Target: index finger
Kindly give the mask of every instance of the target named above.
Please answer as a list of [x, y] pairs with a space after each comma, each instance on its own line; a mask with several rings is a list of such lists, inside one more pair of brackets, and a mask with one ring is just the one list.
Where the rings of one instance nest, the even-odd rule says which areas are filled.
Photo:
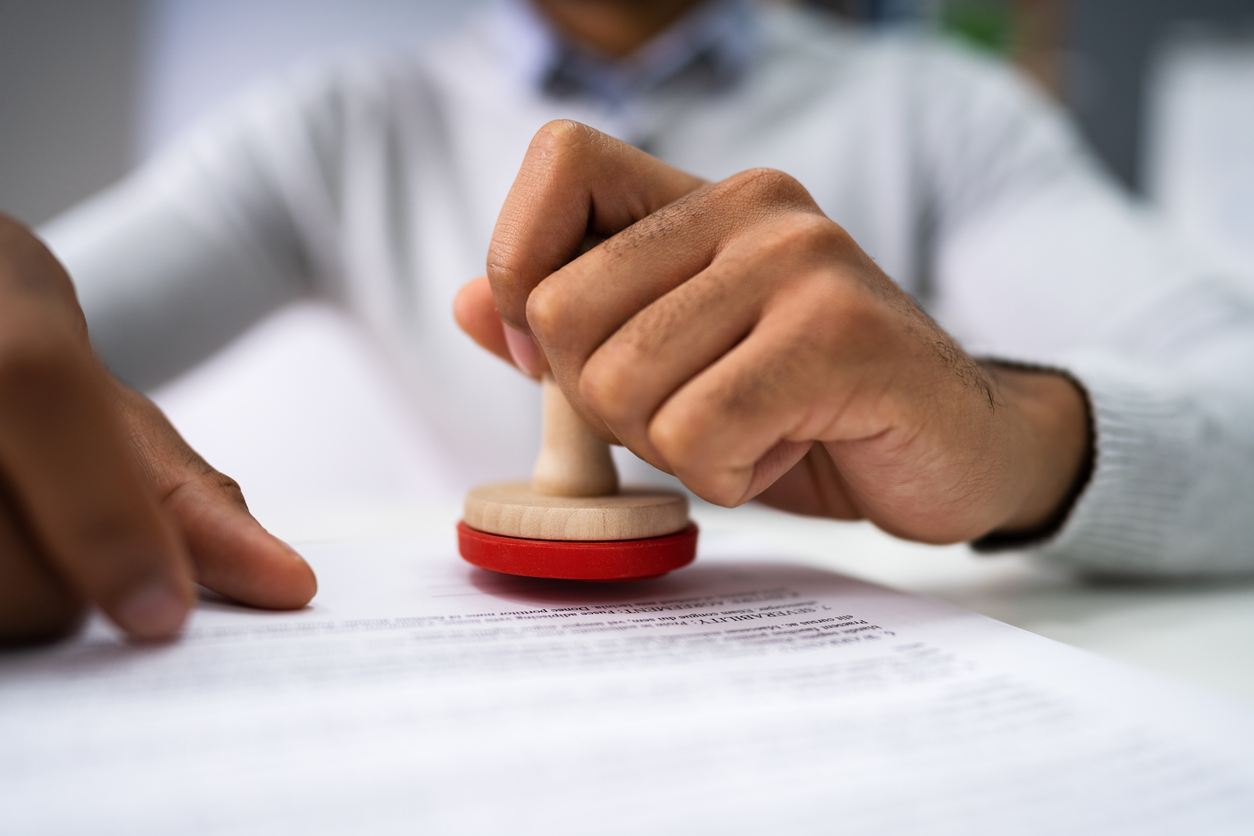
[[606, 238], [706, 184], [703, 180], [672, 167], [620, 141], [574, 121], [554, 121], [544, 126], [534, 137], [499, 216], [489, 250], [487, 272], [501, 318], [506, 325], [527, 335], [526, 303], [532, 288], [579, 254], [586, 235]]

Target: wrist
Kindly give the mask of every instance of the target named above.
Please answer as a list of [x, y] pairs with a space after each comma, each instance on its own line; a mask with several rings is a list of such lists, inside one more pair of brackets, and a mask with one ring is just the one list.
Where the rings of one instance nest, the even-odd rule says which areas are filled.
[[1087, 396], [1080, 384], [1067, 374], [1056, 370], [985, 361], [982, 365], [1015, 428], [1017, 455], [1012, 457], [1011, 492], [1020, 498], [1011, 511], [981, 542], [1009, 545], [1024, 544], [1047, 537], [1061, 527], [1092, 471], [1094, 448], [1090, 409]]

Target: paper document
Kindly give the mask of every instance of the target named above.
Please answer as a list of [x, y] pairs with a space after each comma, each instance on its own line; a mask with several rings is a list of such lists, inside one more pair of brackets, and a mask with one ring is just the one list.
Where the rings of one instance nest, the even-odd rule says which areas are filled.
[[511, 578], [472, 568], [457, 558], [448, 542], [372, 542], [305, 547], [322, 586], [314, 605], [301, 613], [266, 613], [206, 600], [181, 641], [161, 646], [128, 645], [98, 621], [70, 644], [0, 656], [0, 832], [8, 834], [691, 834], [1246, 834], [1254, 832], [1254, 713], [942, 603], [893, 592], [714, 536], [695, 565], [658, 581], [628, 584], [560, 583]]

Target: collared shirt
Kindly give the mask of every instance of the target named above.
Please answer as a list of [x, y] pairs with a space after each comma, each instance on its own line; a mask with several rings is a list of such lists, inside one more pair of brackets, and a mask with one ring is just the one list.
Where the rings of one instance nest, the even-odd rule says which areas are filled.
[[684, 76], [713, 90], [733, 85], [747, 73], [758, 39], [756, 10], [749, 0], [709, 0], [696, 6], [661, 34], [629, 56], [612, 58], [561, 36], [526, 0], [498, 0], [499, 12], [505, 25], [499, 28], [502, 54], [518, 78], [524, 79], [537, 90], [556, 97], [587, 97], [614, 111], [627, 107], [633, 98]]

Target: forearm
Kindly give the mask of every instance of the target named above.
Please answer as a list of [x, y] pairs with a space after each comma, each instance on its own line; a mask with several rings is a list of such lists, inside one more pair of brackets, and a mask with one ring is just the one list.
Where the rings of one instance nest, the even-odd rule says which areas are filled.
[[284, 264], [283, 246], [265, 246], [252, 235], [240, 231], [204, 191], [189, 188], [176, 196], [149, 174], [121, 183], [53, 221], [40, 232], [70, 272], [88, 322], [95, 351], [117, 376], [142, 389], [151, 388], [183, 371], [215, 351], [254, 322], [302, 293], [298, 266], [290, 256]]

